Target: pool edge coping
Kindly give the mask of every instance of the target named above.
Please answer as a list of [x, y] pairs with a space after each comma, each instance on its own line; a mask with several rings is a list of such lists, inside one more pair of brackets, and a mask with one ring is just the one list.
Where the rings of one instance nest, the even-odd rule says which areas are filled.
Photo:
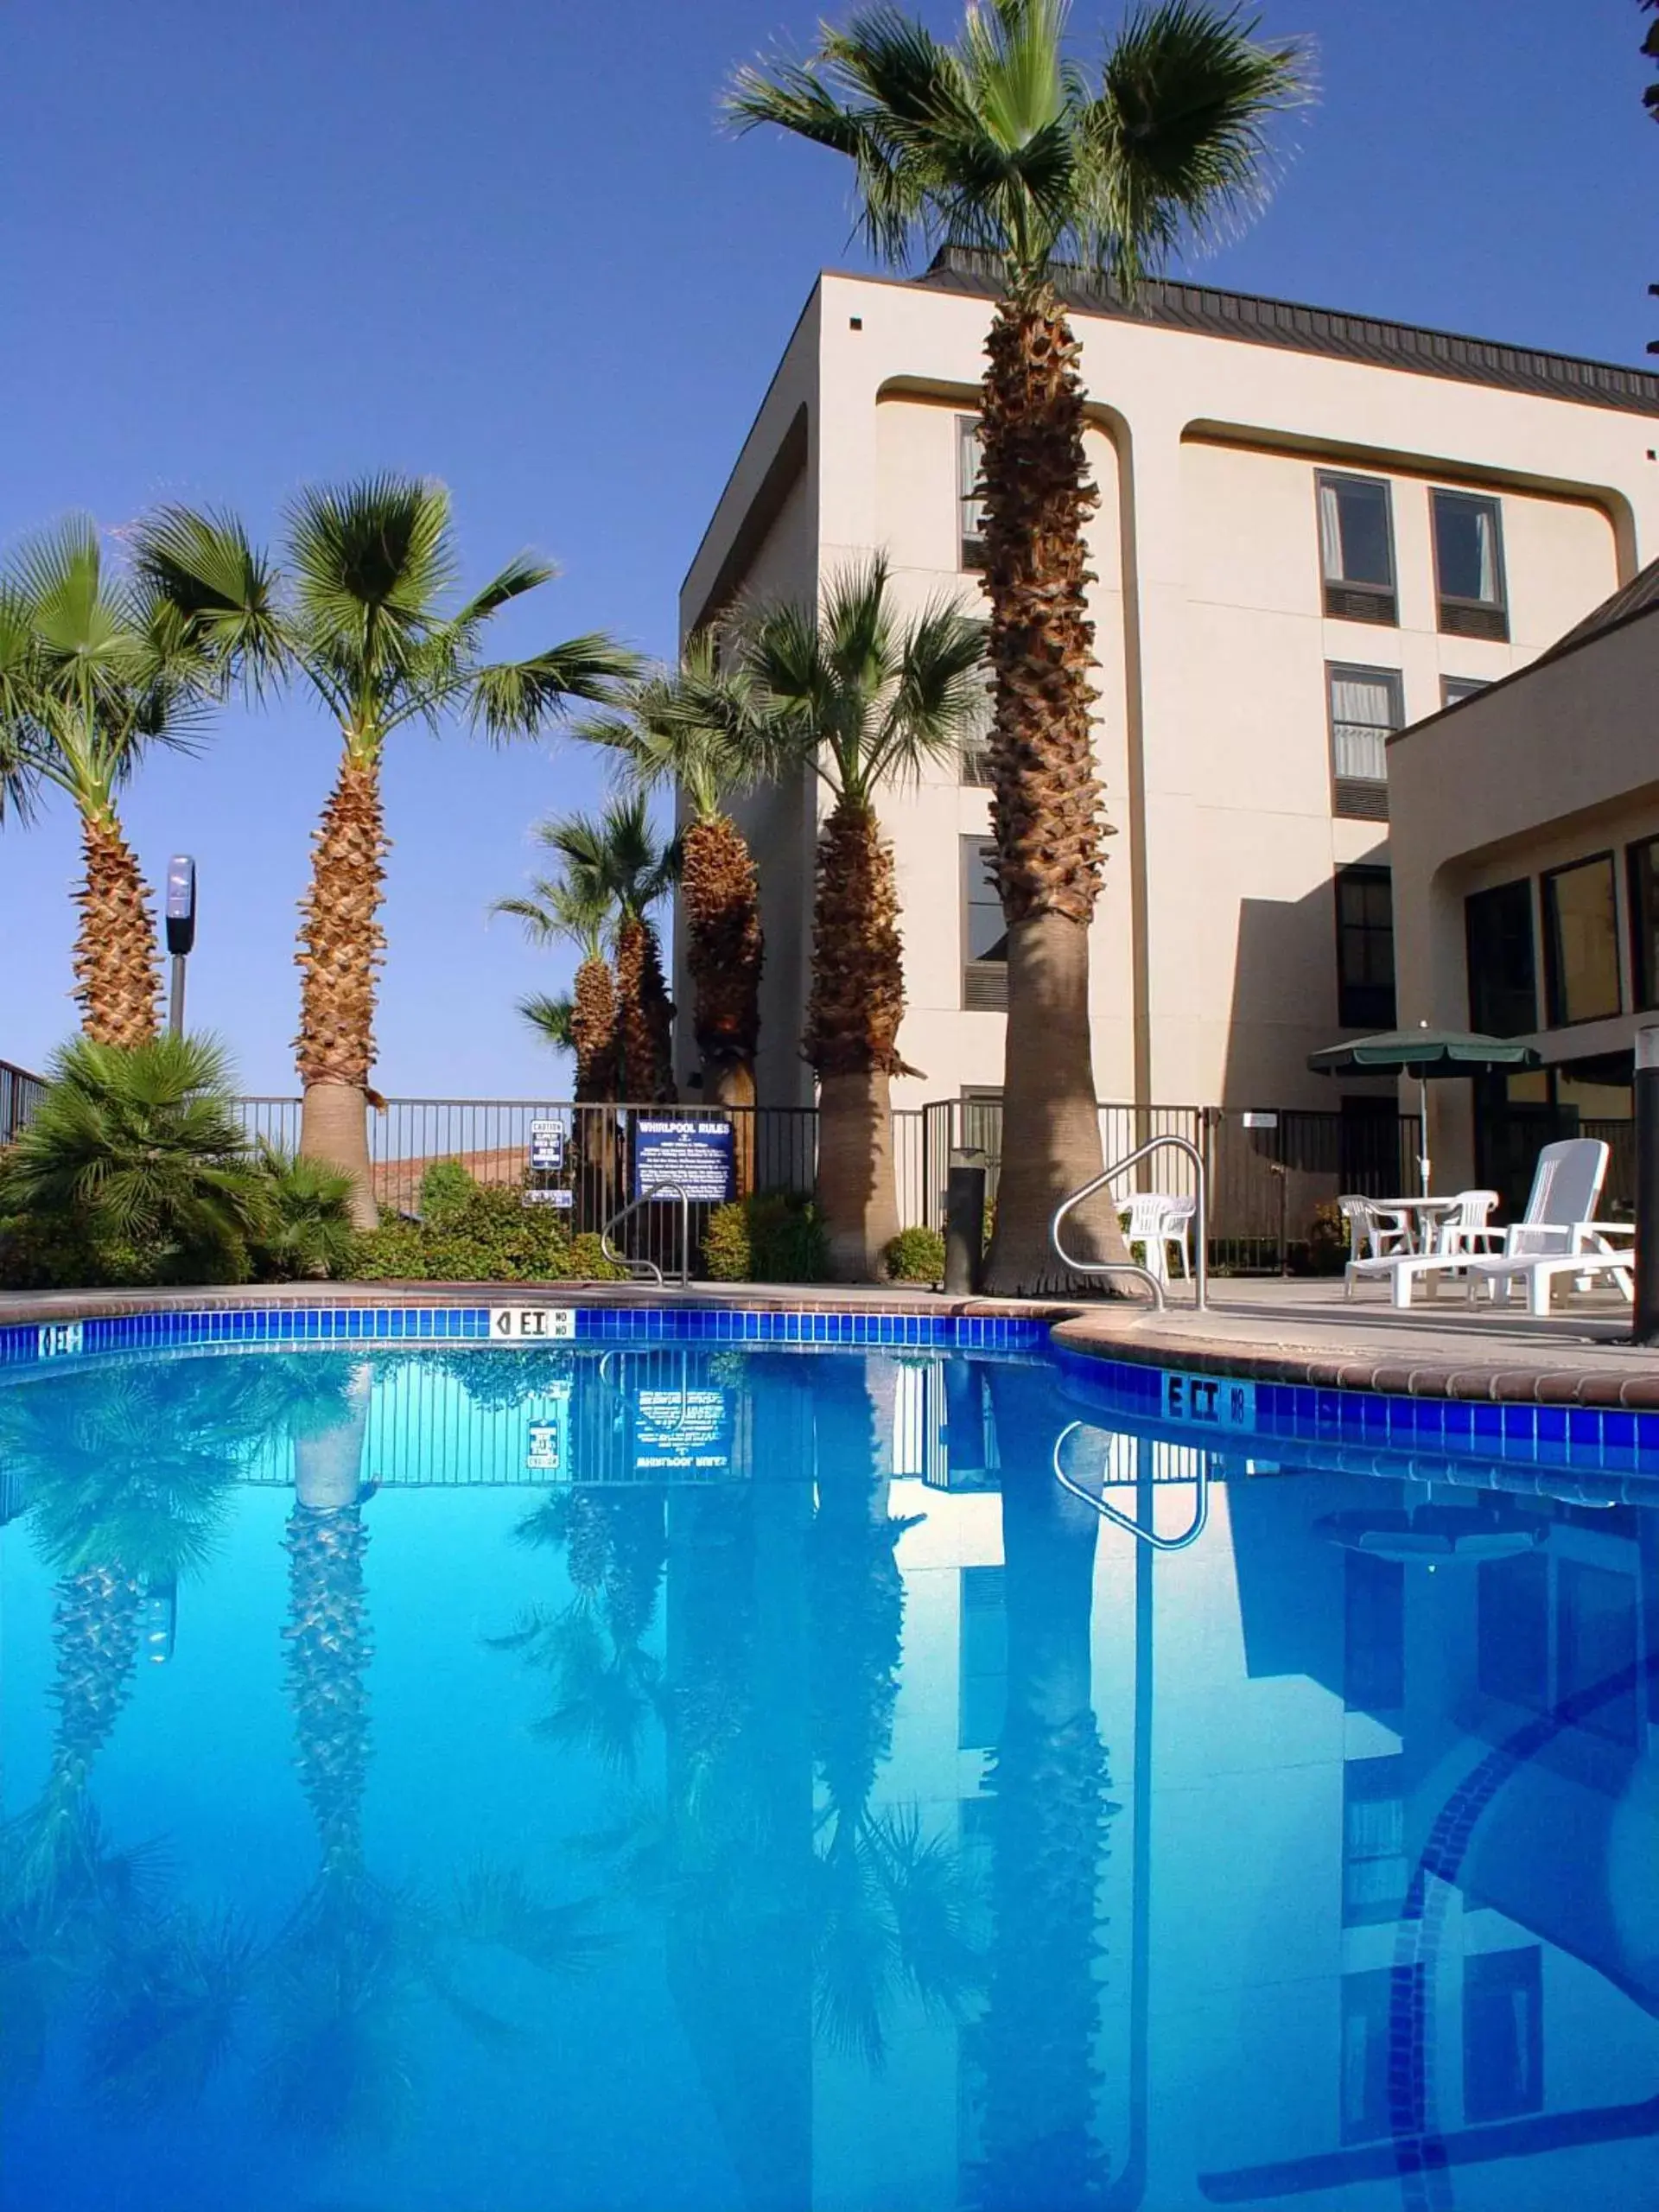
[[208, 1313], [255, 1310], [315, 1311], [555, 1306], [603, 1310], [921, 1316], [940, 1320], [1003, 1319], [1047, 1322], [1056, 1344], [1087, 1357], [1234, 1377], [1386, 1395], [1502, 1404], [1597, 1407], [1618, 1410], [1659, 1410], [1659, 1361], [1629, 1376], [1599, 1370], [1578, 1370], [1557, 1360], [1455, 1361], [1378, 1357], [1274, 1342], [1238, 1344], [1166, 1326], [1142, 1306], [1080, 1304], [1077, 1300], [995, 1298], [919, 1290], [776, 1285], [697, 1285], [683, 1292], [672, 1286], [585, 1282], [523, 1284], [410, 1282], [353, 1285], [258, 1285], [157, 1290], [22, 1294], [0, 1303], [0, 1329], [185, 1313]]

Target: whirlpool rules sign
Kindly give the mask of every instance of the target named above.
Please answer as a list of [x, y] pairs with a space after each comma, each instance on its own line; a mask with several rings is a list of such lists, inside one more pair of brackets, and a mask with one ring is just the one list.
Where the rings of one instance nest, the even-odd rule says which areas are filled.
[[672, 1118], [640, 1114], [634, 1121], [634, 1174], [636, 1199], [662, 1192], [669, 1198], [680, 1192], [692, 1203], [725, 1204], [733, 1196], [734, 1156], [732, 1124], [725, 1117]]

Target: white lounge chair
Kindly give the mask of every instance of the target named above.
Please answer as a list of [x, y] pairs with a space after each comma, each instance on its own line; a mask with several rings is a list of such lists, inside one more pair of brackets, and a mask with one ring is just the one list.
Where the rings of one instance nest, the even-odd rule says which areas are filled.
[[1350, 1295], [1355, 1280], [1387, 1279], [1395, 1308], [1409, 1307], [1414, 1283], [1422, 1280], [1433, 1298], [1441, 1275], [1462, 1273], [1469, 1291], [1484, 1280], [1494, 1292], [1498, 1283], [1527, 1282], [1532, 1313], [1547, 1313], [1554, 1280], [1607, 1274], [1629, 1292], [1632, 1288], [1631, 1255], [1614, 1252], [1598, 1230], [1593, 1218], [1610, 1154], [1607, 1145], [1598, 1139], [1570, 1139], [1547, 1145], [1539, 1154], [1523, 1220], [1503, 1230], [1503, 1251], [1488, 1255], [1458, 1250], [1351, 1261], [1346, 1273]]

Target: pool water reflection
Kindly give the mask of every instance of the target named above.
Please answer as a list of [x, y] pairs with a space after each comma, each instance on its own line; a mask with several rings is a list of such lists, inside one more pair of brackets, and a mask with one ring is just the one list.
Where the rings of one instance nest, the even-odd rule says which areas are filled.
[[[1611, 2207], [1659, 2199], [1659, 1510], [1492, 1491], [1308, 1471], [1112, 1429], [1039, 1360], [668, 1349], [620, 1352], [219, 1353], [102, 1362], [0, 1388], [4, 1796], [0, 1859], [0, 2204], [8, 2212], [1058, 2212], [1109, 2206], [1557, 2207], [1592, 2191]], [[1158, 1553], [1121, 1524], [1134, 1520], [1191, 1543]]]

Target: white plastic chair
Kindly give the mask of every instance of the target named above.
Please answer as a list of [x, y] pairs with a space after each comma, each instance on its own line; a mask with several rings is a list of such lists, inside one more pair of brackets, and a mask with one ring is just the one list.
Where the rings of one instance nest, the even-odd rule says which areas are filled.
[[1337, 1202], [1350, 1234], [1350, 1254], [1345, 1273], [1345, 1295], [1351, 1298], [1357, 1271], [1369, 1262], [1373, 1265], [1411, 1249], [1409, 1230], [1405, 1215], [1379, 1206], [1375, 1201], [1357, 1193], [1340, 1197]]
[[1457, 1211], [1446, 1216], [1435, 1225], [1434, 1250], [1442, 1253], [1478, 1252], [1503, 1248], [1505, 1230], [1491, 1224], [1491, 1213], [1498, 1202], [1498, 1193], [1490, 1190], [1469, 1190], [1457, 1193]]
[[1126, 1239], [1131, 1245], [1139, 1243], [1144, 1247], [1146, 1266], [1161, 1282], [1170, 1280], [1167, 1251], [1171, 1248], [1181, 1253], [1185, 1274], [1191, 1276], [1190, 1227], [1197, 1201], [1159, 1192], [1139, 1192], [1127, 1198], [1121, 1206]]

